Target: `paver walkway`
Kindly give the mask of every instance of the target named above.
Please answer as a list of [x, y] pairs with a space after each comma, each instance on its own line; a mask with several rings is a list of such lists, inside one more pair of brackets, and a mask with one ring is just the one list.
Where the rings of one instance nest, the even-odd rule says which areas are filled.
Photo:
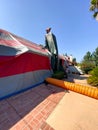
[[42, 84], [42, 85], [39, 86], [25, 92], [1, 101], [0, 102], [0, 130], [39, 130], [40, 128], [44, 130], [47, 130], [51, 128], [51, 130], [54, 130], [45, 122], [47, 118], [56, 106], [60, 100], [65, 94], [65, 90], [61, 88], [55, 87], [56, 86]]
[[[61, 101], [67, 96], [74, 92], [69, 92], [61, 88], [49, 84], [47, 85], [43, 84], [41, 85], [40, 85], [27, 91], [12, 97], [0, 101], [0, 130], [56, 130], [54, 126], [52, 126], [52, 124], [46, 121], [51, 117], [49, 116], [58, 108], [60, 101]], [[86, 77], [84, 76], [71, 75], [70, 77], [69, 75], [68, 81], [81, 83], [86, 84]], [[75, 95], [80, 95], [81, 98], [81, 95], [76, 93], [73, 95], [75, 96], [70, 97], [70, 99], [74, 99], [70, 102], [69, 98], [69, 109], [73, 110], [72, 109], [72, 107], [75, 109], [72, 105], [75, 103], [75, 105], [80, 102], [73, 100], [78, 97]], [[95, 113], [98, 110], [98, 108], [96, 106], [93, 114], [92, 114], [94, 118], [96, 116], [97, 119], [98, 115]], [[86, 115], [86, 111], [82, 111], [80, 118], [85, 112], [86, 116], [90, 117], [89, 116], [87, 113]], [[91, 109], [95, 104], [92, 101], [92, 106], [89, 105]], [[77, 119], [81, 119], [77, 116], [76, 115]], [[80, 129], [82, 130], [87, 130], [89, 129]], [[89, 99], [89, 97], [85, 97], [88, 99]], [[74, 102], [73, 104], [73, 101], [76, 101], [76, 103]], [[59, 119], [58, 117], [59, 121], [63, 119]], [[64, 128], [63, 130], [68, 130]], [[93, 122], [91, 119], [90, 125], [92, 121]], [[75, 129], [76, 130], [81, 130], [79, 129]], [[74, 130], [74, 129], [70, 129], [70, 130]], [[63, 115], [64, 113], [66, 117], [66, 115], [64, 112]], [[86, 121], [86, 117], [85, 120], [83, 121]], [[94, 99], [93, 99], [94, 101], [96, 100]], [[79, 105], [80, 107], [82, 106], [80, 105]], [[94, 115], [93, 115], [94, 113], [96, 114]], [[61, 112], [60, 110], [59, 113]], [[73, 114], [74, 116], [74, 111]], [[69, 117], [68, 119], [70, 120]], [[85, 122], [80, 122], [83, 123]], [[92, 129], [95, 130], [97, 129]], [[82, 109], [84, 110], [84, 108]], [[97, 110], [95, 109], [97, 108]], [[57, 120], [57, 116], [56, 118]], [[97, 124], [96, 122], [95, 124]], [[82, 101], [82, 98], [81, 99]], [[66, 110], [66, 107], [65, 108]]]

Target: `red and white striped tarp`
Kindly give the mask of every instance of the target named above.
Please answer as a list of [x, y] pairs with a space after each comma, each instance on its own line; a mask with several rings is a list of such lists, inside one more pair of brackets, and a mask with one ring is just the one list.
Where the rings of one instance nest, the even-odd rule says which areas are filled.
[[40, 48], [42, 47], [38, 45], [27, 40], [17, 36], [7, 31], [0, 29], [0, 99], [7, 97], [13, 94], [17, 93], [21, 91], [29, 88], [43, 82], [45, 78], [50, 76], [51, 75], [50, 56], [47, 50]]

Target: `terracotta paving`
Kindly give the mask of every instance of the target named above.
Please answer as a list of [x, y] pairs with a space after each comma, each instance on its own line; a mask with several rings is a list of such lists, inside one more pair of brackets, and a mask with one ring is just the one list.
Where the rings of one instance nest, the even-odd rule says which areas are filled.
[[53, 128], [46, 123], [46, 120], [51, 113], [54, 109], [65, 94], [65, 90], [61, 88], [48, 84], [49, 85], [42, 84], [38, 86], [27, 91], [12, 97], [5, 99], [1, 101], [0, 102], [0, 130], [53, 130]]

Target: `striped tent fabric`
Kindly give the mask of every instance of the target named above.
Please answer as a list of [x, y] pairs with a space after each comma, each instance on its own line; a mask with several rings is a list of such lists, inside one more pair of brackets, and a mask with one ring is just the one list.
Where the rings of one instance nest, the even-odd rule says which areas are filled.
[[76, 66], [70, 65], [69, 68], [70, 73], [76, 74], [80, 74], [80, 72], [77, 68]]
[[50, 55], [46, 49], [42, 49], [42, 47], [30, 41], [15, 35], [7, 31], [0, 29], [0, 99], [2, 99], [18, 93], [26, 90], [32, 87], [34, 87], [41, 83], [46, 79], [44, 78], [51, 76]]

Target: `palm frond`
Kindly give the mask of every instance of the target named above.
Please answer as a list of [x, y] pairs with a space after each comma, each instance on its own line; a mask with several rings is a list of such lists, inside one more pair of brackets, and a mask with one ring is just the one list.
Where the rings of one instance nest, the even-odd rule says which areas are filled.
[[93, 5], [97, 5], [96, 4], [98, 0], [91, 0], [91, 2], [89, 2]]
[[96, 18], [98, 14], [98, 12], [95, 12], [93, 15], [94, 18]]
[[89, 9], [90, 11], [94, 11], [95, 9], [95, 5], [91, 5]]

